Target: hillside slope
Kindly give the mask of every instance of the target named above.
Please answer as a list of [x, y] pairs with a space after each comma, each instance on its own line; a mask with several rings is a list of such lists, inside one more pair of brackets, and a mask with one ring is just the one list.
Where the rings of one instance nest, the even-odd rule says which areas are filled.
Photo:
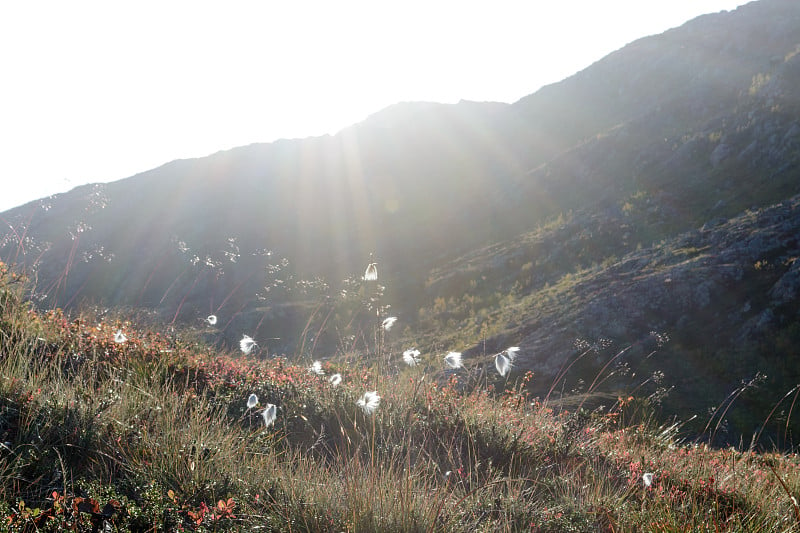
[[[800, 328], [800, 195], [771, 206], [752, 210], [730, 219], [717, 218], [701, 227], [607, 260], [582, 267], [575, 259], [587, 256], [587, 248], [596, 250], [624, 231], [630, 215], [604, 216], [577, 214], [559, 224], [471, 253], [435, 271], [428, 282], [429, 303], [420, 311], [432, 339], [452, 321], [461, 325], [454, 340], [465, 336], [483, 340], [470, 352], [480, 361], [482, 352], [494, 353], [513, 343], [525, 348], [516, 363], [520, 369], [536, 369], [537, 379], [532, 389], [542, 395], [560, 378], [564, 391], [599, 392], [589, 385], [600, 376], [604, 391], [636, 390], [662, 402], [666, 413], [701, 413], [723, 404], [726, 397], [748, 383], [764, 385], [759, 391], [749, 390], [732, 416], [730, 436], [734, 439], [758, 426], [782, 396], [800, 382], [797, 359]], [[574, 362], [570, 375], [562, 378], [559, 373]]]
[[[796, 243], [770, 213], [785, 212], [787, 228], [795, 228], [796, 197], [800, 192], [800, 4], [787, 0], [760, 0], [730, 12], [700, 17], [663, 34], [638, 40], [571, 77], [511, 104], [464, 102], [458, 104], [406, 103], [394, 105], [335, 135], [241, 147], [196, 160], [178, 161], [115, 183], [84, 187], [1, 214], [11, 228], [0, 241], [0, 257], [32, 272], [37, 287], [32, 297], [42, 307], [91, 305], [152, 309], [164, 320], [193, 322], [211, 312], [225, 318], [218, 339], [233, 344], [243, 332], [277, 340], [273, 349], [291, 354], [303, 350], [300, 332], [311, 324], [319, 333], [318, 349], [335, 352], [353, 319], [346, 313], [323, 324], [309, 318], [312, 311], [335, 301], [370, 261], [377, 261], [386, 292], [382, 299], [405, 322], [409, 339], [441, 350], [445, 338], [477, 356], [485, 346], [511, 341], [528, 354], [520, 363], [552, 376], [582, 343], [606, 338], [616, 346], [641, 343], [651, 330], [668, 336], [669, 365], [646, 366], [647, 371], [665, 369], [685, 400], [678, 407], [718, 404], [741, 380], [774, 368], [784, 376], [776, 387], [797, 382], [790, 369], [796, 359]], [[715, 378], [705, 399], [687, 395], [702, 375]], [[605, 364], [601, 356], [581, 370], [584, 381]]]

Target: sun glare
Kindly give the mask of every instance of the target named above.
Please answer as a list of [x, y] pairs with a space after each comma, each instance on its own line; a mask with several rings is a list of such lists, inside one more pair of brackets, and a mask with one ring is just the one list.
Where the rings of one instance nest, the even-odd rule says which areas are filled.
[[396, 102], [423, 101], [454, 103], [463, 100], [513, 102], [537, 90], [543, 84], [557, 82], [637, 38], [664, 31], [700, 14], [735, 8], [742, 0], [679, 0], [661, 3], [621, 0], [567, 4], [554, 2], [533, 4], [501, 0], [489, 6], [480, 2], [434, 3], [411, 0], [388, 11], [385, 4], [355, 0], [338, 2], [268, 3], [246, 2], [224, 4], [138, 2], [136, 6], [94, 1], [76, 3], [48, 2], [44, 11], [39, 3], [9, 2], [0, 7], [0, 47], [18, 52], [2, 59], [5, 76], [26, 82], [6, 85], [0, 98], [0, 113], [4, 118], [0, 139], [5, 149], [0, 164], [0, 175], [17, 176], [20, 190], [19, 202], [86, 183], [123, 178], [178, 158], [198, 157], [237, 146], [278, 139], [332, 134]]

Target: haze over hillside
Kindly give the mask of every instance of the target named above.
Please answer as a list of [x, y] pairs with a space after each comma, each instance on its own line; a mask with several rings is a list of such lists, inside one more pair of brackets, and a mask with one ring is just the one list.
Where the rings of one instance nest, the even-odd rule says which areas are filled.
[[571, 77], [511, 104], [464, 102], [451, 105], [415, 102], [394, 105], [335, 135], [246, 146], [200, 159], [177, 161], [118, 182], [85, 187], [3, 213], [12, 228], [0, 242], [2, 259], [27, 266], [35, 282], [34, 302], [44, 307], [94, 305], [154, 310], [165, 321], [192, 323], [212, 312], [224, 318], [212, 341], [233, 343], [243, 332], [271, 341], [271, 350], [295, 354], [307, 349], [301, 330], [316, 331], [315, 350], [336, 352], [366, 294], [352, 292], [367, 263], [376, 260], [386, 293], [380, 298], [400, 319], [402, 339], [431, 351], [461, 348], [474, 364], [485, 364], [483, 355], [516, 343], [523, 349], [516, 370], [534, 369], [540, 392], [587, 346], [595, 349], [564, 382], [567, 390], [581, 388], [622, 349], [617, 376], [604, 384], [609, 395], [638, 376], [665, 374], [641, 390], [647, 394], [666, 394], [665, 414], [695, 412], [720, 404], [740, 383], [763, 373], [774, 396], [746, 396], [727, 439], [748, 433], [800, 378], [797, 371], [800, 213], [798, 209], [800, 138], [800, 3], [786, 0], [760, 0], [730, 12], [700, 17], [668, 32], [636, 41]]

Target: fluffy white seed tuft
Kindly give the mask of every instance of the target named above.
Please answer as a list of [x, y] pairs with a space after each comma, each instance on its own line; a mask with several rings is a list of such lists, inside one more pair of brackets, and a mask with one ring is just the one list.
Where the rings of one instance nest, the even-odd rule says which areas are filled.
[[247, 408], [250, 409], [254, 408], [258, 403], [258, 399], [257, 395], [254, 393], [249, 396], [249, 397], [247, 401]]
[[378, 407], [381, 399], [377, 392], [378, 391], [367, 391], [357, 402], [357, 406], [361, 408], [363, 412], [367, 415], [371, 415]]
[[377, 270], [377, 263], [370, 263], [367, 267], [364, 276], [364, 280], [369, 281], [374, 281], [378, 279]]
[[253, 339], [247, 335], [244, 335], [240, 342], [240, 350], [245, 354], [249, 354], [256, 345], [257, 345]]
[[325, 373], [322, 367], [322, 365], [320, 361], [314, 361], [310, 367], [309, 366], [308, 371], [317, 375], [324, 375]]
[[419, 357], [421, 352], [415, 348], [414, 348], [403, 351], [403, 359], [405, 363], [409, 366], [416, 366], [420, 361]]
[[262, 412], [262, 416], [264, 420], [266, 428], [270, 426], [275, 422], [277, 415], [277, 407], [273, 404], [267, 404], [265, 408]]
[[463, 367], [462, 360], [462, 354], [459, 352], [450, 352], [443, 358], [448, 367], [455, 369]]
[[495, 365], [497, 370], [502, 377], [506, 377], [509, 373], [512, 367], [512, 361], [509, 357], [505, 355], [505, 351], [500, 353], [495, 356]]

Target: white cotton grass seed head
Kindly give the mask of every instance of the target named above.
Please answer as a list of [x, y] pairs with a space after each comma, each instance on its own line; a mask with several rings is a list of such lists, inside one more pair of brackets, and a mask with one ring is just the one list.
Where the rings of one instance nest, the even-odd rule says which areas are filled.
[[114, 335], [114, 342], [117, 343], [124, 343], [127, 341], [127, 337], [123, 334], [121, 330], [118, 330]]
[[258, 403], [258, 399], [257, 395], [254, 393], [249, 396], [249, 397], [247, 401], [247, 408], [250, 409], [254, 408]]
[[505, 352], [510, 361], [513, 362], [516, 358], [520, 349], [519, 347], [515, 346], [513, 347], [509, 347], [509, 348], [505, 350]]
[[262, 412], [262, 416], [264, 420], [266, 427], [270, 427], [275, 421], [277, 416], [277, 407], [272, 403], [266, 405], [265, 409]]
[[357, 402], [357, 406], [361, 408], [363, 412], [367, 415], [373, 414], [378, 407], [380, 403], [380, 397], [376, 391], [367, 391]]
[[397, 320], [397, 317], [392, 316], [383, 320], [381, 328], [382, 327], [385, 331], [389, 331], [394, 324]]
[[378, 279], [377, 270], [377, 263], [370, 263], [367, 267], [364, 276], [364, 281], [375, 281]]
[[320, 361], [314, 361], [308, 370], [310, 372], [320, 376], [325, 374]]
[[217, 316], [212, 314], [213, 315], [209, 315], [205, 320], [210, 326], [216, 325], [217, 321]]
[[244, 335], [240, 342], [240, 349], [245, 355], [249, 354], [256, 345], [255, 341], [248, 335]]
[[462, 360], [462, 354], [459, 352], [450, 352], [443, 358], [448, 367], [455, 369], [463, 367]]
[[342, 382], [342, 378], [341, 374], [337, 373], [330, 376], [329, 381], [333, 387], [337, 386]]
[[512, 367], [512, 361], [509, 357], [505, 355], [505, 352], [501, 352], [496, 355], [495, 360], [495, 365], [498, 372], [502, 377], [506, 377], [509, 373]]
[[421, 352], [415, 348], [414, 348], [403, 351], [403, 359], [405, 363], [409, 366], [416, 366], [420, 361], [419, 357]]
[[651, 487], [650, 486], [652, 485], [654, 474], [649, 472], [643, 474], [642, 479], [645, 488]]

